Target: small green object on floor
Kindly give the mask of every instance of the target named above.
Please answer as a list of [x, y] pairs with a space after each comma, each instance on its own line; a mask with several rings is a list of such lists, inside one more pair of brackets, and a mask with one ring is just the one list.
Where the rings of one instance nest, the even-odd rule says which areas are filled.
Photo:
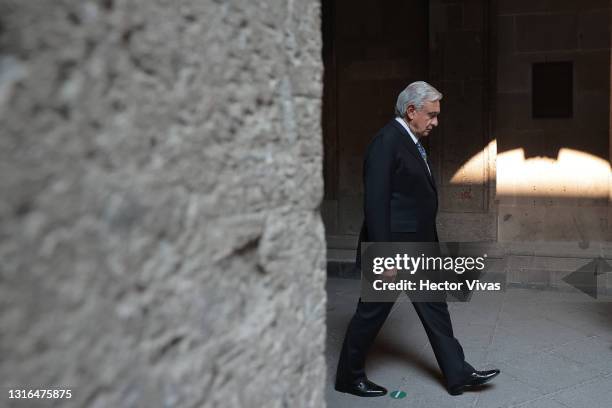
[[392, 391], [389, 395], [391, 398], [396, 399], [401, 399], [407, 396], [406, 392], [397, 390], [398, 391]]

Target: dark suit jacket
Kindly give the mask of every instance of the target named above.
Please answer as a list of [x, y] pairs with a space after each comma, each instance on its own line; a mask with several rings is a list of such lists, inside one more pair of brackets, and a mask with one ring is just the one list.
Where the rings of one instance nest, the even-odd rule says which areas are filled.
[[434, 179], [430, 173], [413, 140], [403, 126], [393, 119], [377, 133], [366, 150], [363, 172], [364, 188], [364, 222], [361, 229], [357, 251], [357, 266], [360, 266], [361, 242], [438, 242], [436, 219], [438, 206], [437, 191]]

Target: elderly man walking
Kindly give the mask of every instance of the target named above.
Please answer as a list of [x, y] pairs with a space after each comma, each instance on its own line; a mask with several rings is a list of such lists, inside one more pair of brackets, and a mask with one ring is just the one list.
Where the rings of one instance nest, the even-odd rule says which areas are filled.
[[[438, 242], [436, 219], [438, 205], [437, 190], [430, 163], [420, 140], [428, 136], [438, 124], [442, 94], [426, 82], [420, 81], [409, 84], [399, 95], [395, 109], [395, 117], [378, 132], [367, 148], [364, 164], [364, 221], [361, 229], [357, 253], [357, 266], [360, 267], [360, 252], [361, 242]], [[368, 380], [365, 371], [366, 354], [395, 302], [365, 302], [360, 299], [355, 313], [348, 326], [338, 364], [335, 388], [339, 391], [365, 397], [386, 395], [387, 389]], [[450, 394], [458, 395], [468, 388], [484, 384], [499, 374], [499, 370], [477, 371], [465, 359], [462, 347], [453, 334], [452, 325], [446, 302], [413, 302], [414, 306], [427, 335]], [[388, 278], [393, 278], [397, 271], [389, 270], [384, 273]]]

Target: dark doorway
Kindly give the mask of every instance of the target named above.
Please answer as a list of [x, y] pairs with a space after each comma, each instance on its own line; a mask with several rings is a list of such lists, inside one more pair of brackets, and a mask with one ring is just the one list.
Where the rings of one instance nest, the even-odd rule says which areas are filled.
[[328, 236], [345, 236], [352, 237], [358, 233], [362, 219], [362, 163], [364, 150], [374, 133], [393, 117], [394, 102], [399, 92], [409, 83], [416, 80], [427, 80], [428, 68], [428, 0], [390, 0], [382, 2], [357, 2], [346, 0], [322, 0], [323, 18], [323, 55], [325, 70], [324, 83], [323, 113], [325, 198], [322, 212]]

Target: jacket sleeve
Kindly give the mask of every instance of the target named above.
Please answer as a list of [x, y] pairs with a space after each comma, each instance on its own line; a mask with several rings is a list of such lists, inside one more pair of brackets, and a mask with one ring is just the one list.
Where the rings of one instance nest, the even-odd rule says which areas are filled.
[[390, 227], [390, 210], [391, 186], [395, 157], [395, 153], [394, 144], [389, 136], [384, 134], [378, 134], [369, 146], [364, 163], [364, 210], [366, 227], [368, 232], [368, 241], [373, 242], [387, 242], [392, 241]]

